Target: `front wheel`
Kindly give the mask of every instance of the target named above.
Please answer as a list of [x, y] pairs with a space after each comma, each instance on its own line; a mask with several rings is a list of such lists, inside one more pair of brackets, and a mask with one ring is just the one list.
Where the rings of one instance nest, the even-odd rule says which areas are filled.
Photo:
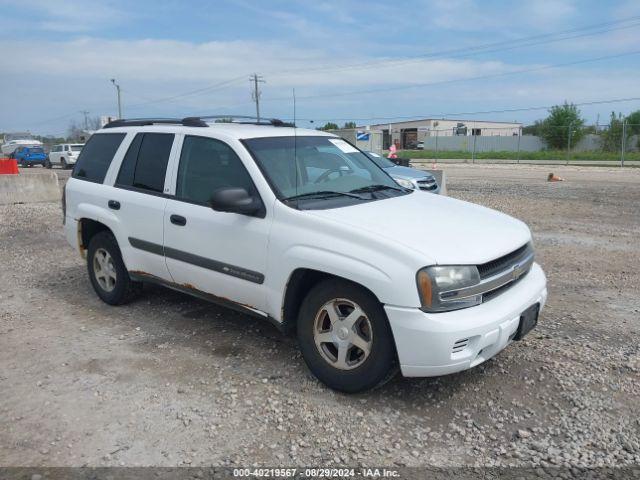
[[65, 169], [65, 171], [68, 167], [68, 165], [64, 157], [63, 159], [62, 157], [61, 161], [61, 165], [62, 169]]
[[132, 281], [125, 266], [116, 240], [111, 232], [104, 231], [95, 235], [89, 243], [87, 258], [88, 273], [93, 287], [98, 296], [106, 303], [112, 305], [120, 305], [128, 302], [137, 296], [142, 291], [142, 283]]
[[297, 336], [305, 362], [317, 378], [331, 388], [348, 393], [353, 393], [370, 389], [380, 385], [391, 379], [396, 372], [396, 357], [392, 335], [385, 312], [378, 300], [368, 291], [359, 286], [347, 281], [331, 279], [320, 283], [309, 292], [301, 307], [297, 324]]
[[46, 159], [44, 165], [45, 168], [50, 169], [52, 168], [52, 166], [49, 159]]

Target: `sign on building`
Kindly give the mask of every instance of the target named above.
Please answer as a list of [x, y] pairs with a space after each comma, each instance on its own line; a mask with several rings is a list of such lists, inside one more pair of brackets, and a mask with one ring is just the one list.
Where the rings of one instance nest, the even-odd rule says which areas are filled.
[[368, 132], [361, 131], [357, 131], [356, 138], [357, 141], [369, 141], [370, 137], [370, 133]]

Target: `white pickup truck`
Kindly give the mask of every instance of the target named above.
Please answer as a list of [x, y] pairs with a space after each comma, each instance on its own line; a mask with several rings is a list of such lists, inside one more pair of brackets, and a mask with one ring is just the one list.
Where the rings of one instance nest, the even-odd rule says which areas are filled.
[[459, 200], [402, 187], [364, 154], [342, 139], [324, 132], [294, 128], [279, 121], [218, 123], [191, 117], [179, 120], [118, 120], [93, 135], [85, 146], [66, 185], [63, 203], [67, 241], [87, 259], [88, 275], [99, 298], [112, 305], [123, 304], [140, 293], [143, 282], [153, 282], [234, 308], [269, 321], [285, 332], [296, 334], [306, 364], [323, 383], [339, 391], [356, 392], [378, 386], [399, 370], [406, 376], [436, 376], [460, 371], [483, 363], [532, 329], [547, 298], [546, 277], [534, 258], [530, 231], [524, 223], [499, 212]]

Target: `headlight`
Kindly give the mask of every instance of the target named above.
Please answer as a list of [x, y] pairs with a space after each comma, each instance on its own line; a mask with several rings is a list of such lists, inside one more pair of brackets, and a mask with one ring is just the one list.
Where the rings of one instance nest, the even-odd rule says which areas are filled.
[[479, 270], [474, 266], [433, 266], [421, 269], [417, 274], [417, 285], [422, 305], [422, 310], [429, 312], [441, 312], [461, 309], [480, 304], [482, 300], [482, 295], [466, 295], [459, 290], [476, 285], [480, 282]]
[[410, 180], [399, 178], [395, 178], [394, 176], [394, 180], [401, 186], [405, 188], [411, 189], [415, 189], [417, 187]]

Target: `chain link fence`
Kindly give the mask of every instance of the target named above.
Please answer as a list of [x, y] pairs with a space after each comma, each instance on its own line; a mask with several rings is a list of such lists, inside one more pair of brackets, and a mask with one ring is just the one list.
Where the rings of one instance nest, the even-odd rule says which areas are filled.
[[[438, 161], [461, 161], [473, 163], [479, 162], [542, 163], [574, 163], [614, 165], [640, 165], [640, 124], [630, 124], [621, 120], [615, 124], [583, 126], [579, 128], [571, 125], [557, 126], [544, 126], [544, 131], [537, 135], [520, 132], [515, 134], [512, 128], [506, 129], [493, 127], [478, 129], [474, 128], [454, 129], [418, 129], [416, 149], [401, 149], [400, 157]], [[402, 146], [396, 140], [398, 147]]]

